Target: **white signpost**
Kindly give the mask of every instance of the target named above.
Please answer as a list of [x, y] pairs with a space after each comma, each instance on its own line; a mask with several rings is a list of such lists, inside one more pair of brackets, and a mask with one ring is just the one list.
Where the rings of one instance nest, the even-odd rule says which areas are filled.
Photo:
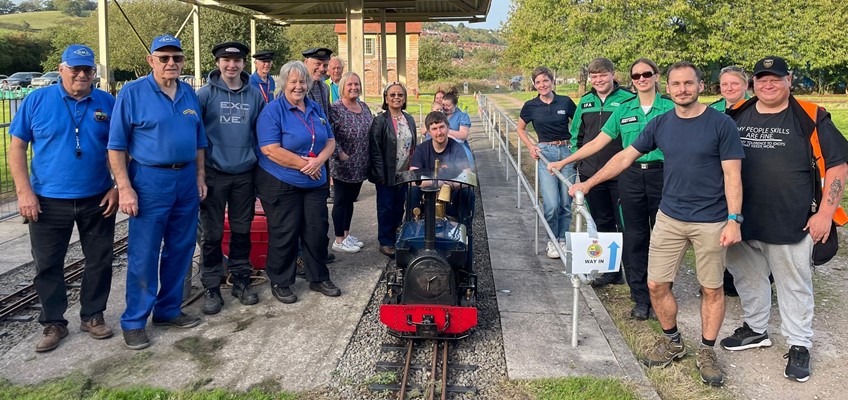
[[570, 238], [572, 261], [572, 273], [579, 274], [589, 274], [593, 272], [602, 273], [616, 272], [620, 270], [622, 255], [622, 245], [623, 241], [621, 233], [598, 233], [596, 238], [592, 238], [587, 232], [571, 232]]

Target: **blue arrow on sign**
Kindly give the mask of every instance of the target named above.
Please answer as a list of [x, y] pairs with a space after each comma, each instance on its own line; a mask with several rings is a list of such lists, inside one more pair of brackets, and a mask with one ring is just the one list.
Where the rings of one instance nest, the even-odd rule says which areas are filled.
[[614, 270], [616, 263], [617, 251], [620, 247], [616, 242], [612, 242], [608, 247], [610, 251], [610, 265], [608, 269], [609, 270]]

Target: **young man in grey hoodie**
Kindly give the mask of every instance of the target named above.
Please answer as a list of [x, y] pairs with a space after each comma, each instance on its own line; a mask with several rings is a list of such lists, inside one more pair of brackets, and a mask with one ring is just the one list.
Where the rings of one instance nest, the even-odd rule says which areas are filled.
[[[249, 51], [244, 44], [237, 42], [226, 42], [214, 46], [212, 50], [218, 69], [210, 72], [207, 84], [197, 91], [209, 145], [206, 149], [206, 183], [208, 190], [207, 198], [201, 203], [200, 212], [202, 259], [201, 263], [202, 283], [206, 291], [202, 310], [204, 314], [217, 314], [225, 304], [220, 291], [220, 285], [228, 269], [233, 278], [232, 295], [246, 306], [258, 303], [258, 295], [250, 287], [251, 264], [249, 258], [251, 247], [250, 229], [254, 215], [255, 193], [253, 171], [258, 159], [255, 154], [256, 142], [256, 120], [265, 103], [261, 93], [249, 83], [250, 75], [244, 71], [245, 61]], [[229, 253], [225, 268], [222, 250], [222, 244], [225, 209], [228, 213], [230, 233]]]

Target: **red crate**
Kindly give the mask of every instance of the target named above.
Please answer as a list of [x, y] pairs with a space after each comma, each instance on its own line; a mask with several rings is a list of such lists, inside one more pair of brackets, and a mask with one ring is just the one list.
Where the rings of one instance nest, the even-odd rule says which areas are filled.
[[[252, 222], [250, 235], [252, 243], [250, 257], [250, 261], [255, 269], [265, 269], [268, 250], [268, 233], [267, 218], [258, 198], [255, 203], [255, 215]], [[229, 252], [230, 234], [228, 216], [225, 212], [224, 230], [222, 242], [222, 250], [224, 255], [227, 256]]]

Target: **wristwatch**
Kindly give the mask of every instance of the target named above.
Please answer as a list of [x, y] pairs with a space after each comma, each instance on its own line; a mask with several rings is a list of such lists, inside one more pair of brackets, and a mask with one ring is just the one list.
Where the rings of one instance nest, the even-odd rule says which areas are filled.
[[744, 218], [742, 214], [732, 214], [728, 215], [728, 220], [732, 220], [736, 222], [737, 223], [741, 224], [744, 222]]

